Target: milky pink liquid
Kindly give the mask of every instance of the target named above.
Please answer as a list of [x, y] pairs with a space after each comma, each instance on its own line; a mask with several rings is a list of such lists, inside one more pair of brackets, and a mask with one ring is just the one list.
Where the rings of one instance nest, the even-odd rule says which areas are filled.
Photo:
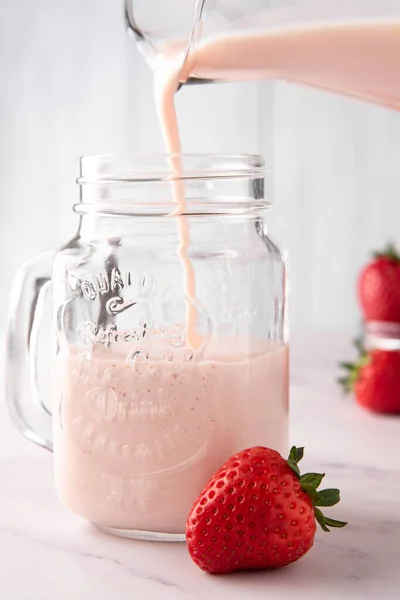
[[91, 521], [109, 527], [183, 534], [186, 519], [192, 503], [213, 473], [235, 452], [254, 445], [265, 445], [287, 453], [288, 383], [288, 348], [272, 346], [269, 351], [251, 358], [212, 359], [201, 362], [138, 361], [123, 358], [119, 349], [95, 346], [90, 354], [58, 355], [56, 362], [56, 382], [59, 405], [54, 434], [56, 487], [60, 498], [67, 507]]
[[171, 182], [173, 198], [177, 206], [171, 216], [177, 218], [179, 237], [178, 255], [182, 265], [184, 280], [184, 289], [186, 300], [186, 341], [189, 347], [197, 349], [202, 345], [203, 340], [196, 330], [197, 313], [196, 306], [196, 293], [195, 276], [192, 264], [189, 259], [188, 252], [190, 244], [190, 232], [188, 219], [185, 215], [186, 211], [185, 190], [184, 183], [182, 179], [181, 150], [181, 146], [178, 126], [174, 104], [174, 98], [179, 82], [181, 64], [179, 58], [174, 52], [169, 51], [160, 57], [160, 62], [154, 82], [154, 91], [159, 119], [162, 126], [166, 150], [170, 155], [170, 168], [172, 176]]
[[400, 109], [400, 71], [399, 67], [400, 45], [400, 15], [398, 20], [355, 22], [311, 23], [310, 25], [287, 28], [282, 27], [262, 32], [257, 31], [250, 34], [226, 35], [209, 39], [198, 47], [195, 55], [181, 75], [185, 78], [190, 75], [204, 78], [228, 80], [282, 79], [308, 85], [378, 103], [390, 108]]
[[[192, 77], [203, 79], [232, 81], [236, 80], [281, 79], [308, 85], [377, 103], [390, 108], [400, 109], [400, 20], [353, 22], [312, 23], [288, 28], [282, 27], [268, 28], [268, 10], [266, 19], [262, 12], [258, 19], [260, 30], [245, 32], [231, 32], [201, 41], [183, 65], [181, 60], [187, 43], [172, 42], [160, 57], [155, 70], [155, 100], [167, 151], [178, 154], [181, 150], [178, 125], [174, 102], [174, 96], [180, 82]], [[195, 276], [188, 257], [190, 238], [189, 224], [182, 216], [179, 223], [180, 233], [180, 256], [185, 275], [186, 295], [195, 300]], [[202, 343], [196, 332], [196, 311], [192, 304], [188, 307], [187, 322], [188, 344], [197, 347]], [[178, 206], [176, 213], [185, 213], [184, 187], [175, 187], [175, 200]], [[180, 166], [179, 159], [175, 158], [173, 165], [175, 171], [179, 173]], [[262, 30], [263, 19], [267, 26]]]

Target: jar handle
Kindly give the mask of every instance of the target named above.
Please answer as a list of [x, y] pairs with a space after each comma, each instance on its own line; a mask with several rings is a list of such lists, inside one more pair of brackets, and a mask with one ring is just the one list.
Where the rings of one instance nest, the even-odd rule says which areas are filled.
[[15, 426], [26, 438], [51, 451], [53, 450], [52, 431], [52, 420], [50, 412], [46, 407], [39, 391], [38, 378], [38, 346], [40, 326], [46, 300], [46, 295], [50, 288], [53, 252], [48, 252], [36, 256], [25, 263], [16, 274], [11, 290], [10, 303], [6, 341], [5, 381], [6, 385], [6, 401], [9, 414]]

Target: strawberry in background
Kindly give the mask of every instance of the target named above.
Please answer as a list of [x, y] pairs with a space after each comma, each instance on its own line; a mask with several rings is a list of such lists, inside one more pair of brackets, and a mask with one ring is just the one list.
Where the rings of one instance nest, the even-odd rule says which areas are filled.
[[400, 350], [373, 349], [367, 352], [360, 340], [356, 340], [355, 345], [359, 355], [356, 363], [341, 363], [341, 367], [346, 372], [338, 381], [347, 393], [353, 392], [358, 404], [365, 408], [377, 413], [400, 414]]
[[400, 323], [400, 256], [393, 245], [389, 244], [386, 249], [382, 252], [375, 253], [373, 261], [366, 265], [361, 272], [358, 281], [358, 296], [365, 322], [373, 321], [384, 322]]

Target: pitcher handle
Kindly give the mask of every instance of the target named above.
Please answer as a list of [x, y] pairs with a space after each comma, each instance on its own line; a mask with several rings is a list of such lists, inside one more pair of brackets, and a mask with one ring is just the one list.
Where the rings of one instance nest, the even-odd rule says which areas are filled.
[[10, 299], [10, 308], [7, 327], [5, 371], [6, 399], [7, 406], [10, 417], [16, 427], [26, 438], [51, 451], [53, 450], [52, 429], [52, 420], [50, 412], [46, 407], [39, 390], [37, 374], [38, 354], [38, 341], [40, 322], [43, 313], [45, 295], [51, 285], [51, 276], [53, 252], [47, 252], [36, 256], [25, 263], [18, 271], [13, 282]]

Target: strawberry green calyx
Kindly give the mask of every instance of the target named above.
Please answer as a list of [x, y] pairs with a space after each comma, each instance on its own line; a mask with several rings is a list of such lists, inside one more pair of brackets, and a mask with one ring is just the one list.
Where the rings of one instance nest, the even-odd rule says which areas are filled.
[[400, 263], [400, 256], [395, 247], [393, 243], [389, 243], [383, 251], [373, 253], [373, 257], [376, 259], [386, 259], [391, 261]]
[[349, 393], [353, 391], [355, 384], [358, 380], [361, 369], [369, 363], [369, 356], [361, 339], [357, 339], [352, 343], [358, 352], [358, 359], [355, 363], [345, 362], [339, 363], [339, 367], [345, 371], [345, 374], [341, 377], [336, 381], [341, 385], [345, 393]]
[[330, 507], [339, 503], [340, 499], [340, 493], [338, 489], [329, 489], [317, 491], [325, 475], [317, 473], [308, 473], [301, 476], [298, 464], [304, 456], [304, 448], [298, 448], [293, 446], [290, 451], [289, 457], [287, 462], [298, 478], [300, 482], [302, 490], [308, 495], [314, 507], [315, 518], [325, 533], [330, 531], [329, 527], [338, 528], [342, 528], [346, 526], [346, 522], [336, 520], [326, 517], [318, 507]]

